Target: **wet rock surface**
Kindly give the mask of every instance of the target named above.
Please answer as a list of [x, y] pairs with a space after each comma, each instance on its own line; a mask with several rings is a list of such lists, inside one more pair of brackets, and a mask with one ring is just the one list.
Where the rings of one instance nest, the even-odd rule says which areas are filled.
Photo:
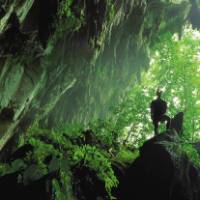
[[52, 189], [51, 181], [56, 175], [55, 173], [49, 174], [34, 182], [29, 184], [30, 185], [24, 185], [18, 181], [20, 181], [20, 174], [21, 173], [17, 172], [16, 173], [8, 174], [0, 178], [0, 188], [1, 197], [8, 200], [16, 199], [27, 200], [27, 199], [34, 200], [36, 199], [41, 200], [48, 200], [52, 199], [53, 194]]
[[[200, 169], [196, 167], [189, 160], [187, 156], [179, 157], [179, 164], [176, 163], [175, 154], [170, 154], [164, 145], [160, 143], [164, 141], [172, 141], [173, 132], [168, 132], [157, 136], [144, 143], [140, 150], [140, 156], [135, 161], [128, 169], [125, 174], [125, 176], [120, 183], [119, 190], [119, 199], [124, 200], [144, 200], [148, 199], [161, 200], [198, 200], [200, 197]], [[194, 145], [200, 154], [200, 150], [196, 143]]]

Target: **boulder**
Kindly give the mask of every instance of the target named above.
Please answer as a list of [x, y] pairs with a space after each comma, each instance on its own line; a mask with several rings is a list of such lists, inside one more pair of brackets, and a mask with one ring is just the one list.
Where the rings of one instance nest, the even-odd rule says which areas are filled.
[[[174, 131], [168, 131], [153, 138], [144, 143], [144, 144], [140, 149], [140, 155], [128, 169], [127, 169], [124, 177], [120, 184], [119, 189], [120, 190], [119, 199], [124, 200], [144, 200], [148, 199], [159, 200], [200, 200], [200, 169], [195, 166], [186, 155], [182, 154], [182, 156], [177, 155], [175, 151], [170, 153], [167, 148], [163, 143], [169, 142], [173, 142], [174, 138]], [[199, 144], [193, 144], [194, 148], [199, 151]], [[178, 163], [176, 162], [178, 157]]]
[[2, 197], [7, 200], [17, 199], [24, 200], [28, 200], [26, 199], [33, 200], [47, 200], [52, 199], [51, 197], [53, 196], [51, 180], [57, 175], [54, 173], [49, 174], [34, 182], [26, 186], [21, 183], [20, 182], [20, 173], [18, 172], [14, 172], [16, 173], [8, 174], [0, 178], [0, 191], [1, 197]]

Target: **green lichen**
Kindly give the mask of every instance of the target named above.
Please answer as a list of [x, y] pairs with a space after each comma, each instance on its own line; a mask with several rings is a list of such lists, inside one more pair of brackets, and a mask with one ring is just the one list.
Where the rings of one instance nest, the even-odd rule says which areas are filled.
[[[74, 0], [63, 0], [59, 5], [58, 16], [65, 21], [66, 19], [67, 23], [66, 22], [67, 29], [68, 29], [72, 31], [78, 31], [85, 23], [85, 9], [84, 4], [81, 4], [77, 6], [76, 7], [73, 11], [72, 7]], [[75, 13], [76, 11], [76, 15]]]

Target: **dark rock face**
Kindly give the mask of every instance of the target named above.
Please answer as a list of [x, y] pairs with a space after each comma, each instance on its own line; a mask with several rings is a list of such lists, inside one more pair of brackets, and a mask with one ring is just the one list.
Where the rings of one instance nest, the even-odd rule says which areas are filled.
[[[21, 172], [19, 171], [14, 173], [8, 174], [0, 178], [0, 193], [2, 197], [6, 197], [6, 200], [11, 200], [15, 199], [26, 200], [28, 199], [33, 200], [55, 200], [55, 192], [52, 186], [52, 178], [58, 178], [58, 172], [53, 172], [48, 174], [37, 180], [25, 185], [19, 182], [21, 176]], [[74, 196], [80, 200], [94, 200], [99, 199], [108, 200], [109, 198], [107, 193], [105, 189], [104, 183], [96, 176], [96, 172], [92, 171], [87, 168], [81, 168], [74, 170], [73, 187]]]
[[175, 131], [179, 134], [181, 134], [183, 129], [183, 122], [184, 114], [183, 112], [179, 112], [178, 114], [174, 116], [175, 117], [171, 119], [170, 128]]
[[34, 182], [26, 186], [22, 185], [24, 184], [19, 183], [19, 178], [20, 174], [19, 172], [15, 172], [17, 173], [8, 174], [0, 178], [0, 191], [1, 197], [3, 197], [7, 200], [17, 199], [26, 200], [28, 199], [33, 200], [50, 200], [52, 195], [52, 189], [51, 180], [54, 176], [55, 178], [55, 174], [49, 174]]
[[[54, 171], [40, 177], [36, 178], [38, 174], [35, 173], [36, 169], [31, 164], [25, 171], [24, 167], [20, 167], [20, 165], [16, 165], [18, 166], [14, 170], [14, 167], [11, 172], [4, 175], [0, 177], [0, 193], [1, 197], [3, 197], [8, 200], [16, 199], [27, 200], [25, 199], [36, 200], [34, 199], [43, 200], [50, 200], [53, 194], [52, 185], [52, 179], [58, 177], [57, 171]], [[23, 160], [27, 154], [33, 151], [33, 146], [28, 144], [26, 144], [15, 151], [4, 163], [7, 163], [10, 167], [12, 162], [25, 163]], [[35, 178], [34, 181], [27, 182], [29, 181], [26, 180], [30, 180], [31, 176]]]
[[0, 20], [5, 14], [6, 13], [4, 8], [0, 5]]
[[6, 107], [8, 108], [3, 108], [0, 114], [0, 120], [5, 121], [13, 120], [14, 114], [14, 109], [12, 108]]
[[170, 133], [166, 133], [157, 136], [146, 142], [140, 150], [140, 157], [131, 165], [127, 171], [124, 179], [120, 184], [120, 193], [119, 195], [121, 200], [144, 200], [148, 199], [159, 200], [200, 200], [200, 170], [198, 169], [185, 157], [180, 158], [180, 165], [176, 166], [173, 155], [170, 154], [163, 145], [159, 144], [159, 142], [171, 140]]
[[44, 47], [46, 46], [47, 42], [52, 31], [53, 31], [52, 26], [53, 21], [56, 15], [58, 5], [58, 1], [54, 0], [45, 0], [43, 1], [38, 1], [40, 5], [39, 6], [39, 14], [38, 18], [39, 30], [39, 37]]
[[73, 185], [74, 195], [76, 196], [78, 200], [96, 200], [98, 199], [109, 200], [108, 194], [107, 193], [105, 189], [104, 183], [98, 178], [95, 171], [91, 171], [90, 169], [86, 167], [82, 167], [75, 170], [74, 169], [73, 176], [74, 174]]

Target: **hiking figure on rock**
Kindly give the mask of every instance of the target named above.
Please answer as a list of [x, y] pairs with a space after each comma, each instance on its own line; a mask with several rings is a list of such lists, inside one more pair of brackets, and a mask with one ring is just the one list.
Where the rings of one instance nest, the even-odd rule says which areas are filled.
[[153, 122], [154, 128], [154, 132], [156, 136], [158, 133], [158, 126], [159, 122], [163, 123], [163, 122], [167, 121], [166, 125], [166, 129], [169, 129], [170, 127], [170, 117], [165, 114], [167, 110], [167, 105], [166, 101], [165, 101], [161, 99], [162, 91], [159, 89], [158, 88], [156, 94], [157, 98], [151, 102], [150, 106], [151, 112], [151, 117]]

